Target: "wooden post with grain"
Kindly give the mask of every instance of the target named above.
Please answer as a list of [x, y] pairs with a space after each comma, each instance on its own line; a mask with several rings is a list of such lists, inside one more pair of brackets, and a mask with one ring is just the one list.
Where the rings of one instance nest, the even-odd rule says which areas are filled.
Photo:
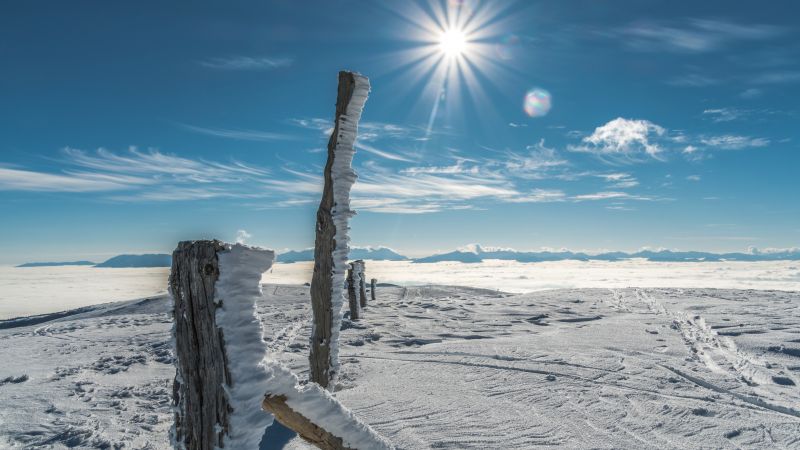
[[376, 300], [376, 295], [375, 291], [376, 289], [377, 279], [373, 278], [371, 280], [371, 300], [374, 301]]
[[223, 243], [216, 241], [181, 241], [173, 253], [169, 287], [174, 300], [173, 313], [177, 372], [173, 387], [173, 401], [175, 412], [174, 440], [187, 448], [202, 450], [212, 450], [223, 445], [223, 439], [228, 430], [231, 407], [223, 388], [229, 376], [226, 366], [227, 357], [222, 334], [216, 323], [215, 314], [218, 307], [214, 301], [214, 290], [219, 274], [217, 253], [224, 250]]
[[[338, 366], [338, 354], [331, 351], [338, 337], [342, 298], [341, 292], [344, 279], [343, 267], [336, 267], [346, 263], [348, 249], [347, 236], [347, 217], [352, 214], [349, 208], [349, 188], [355, 175], [349, 165], [352, 157], [357, 123], [370, 86], [368, 80], [359, 74], [343, 71], [339, 73], [334, 128], [328, 143], [327, 160], [324, 171], [323, 193], [316, 217], [315, 260], [310, 290], [313, 316], [313, 324], [310, 342], [310, 380], [328, 389]], [[338, 160], [340, 170], [342, 161], [347, 161], [345, 173], [336, 173], [334, 169]], [[344, 242], [337, 242], [337, 232], [344, 237]], [[337, 230], [337, 219], [346, 228]], [[347, 203], [338, 205], [336, 196]], [[352, 177], [350, 181], [336, 177]]]
[[354, 263], [356, 263], [358, 270], [359, 278], [358, 276], [359, 284], [359, 299], [361, 308], [365, 308], [367, 305], [366, 287], [365, 268], [365, 262], [362, 260], [358, 260]]

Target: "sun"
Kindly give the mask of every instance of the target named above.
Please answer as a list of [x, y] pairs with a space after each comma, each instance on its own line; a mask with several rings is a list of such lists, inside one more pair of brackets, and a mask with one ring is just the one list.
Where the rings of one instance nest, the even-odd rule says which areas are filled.
[[[495, 87], [514, 74], [508, 64], [514, 60], [510, 55], [510, 47], [514, 40], [508, 37], [512, 27], [517, 27], [513, 12], [516, 1], [492, 2], [485, 0], [414, 0], [399, 2], [387, 2], [400, 19], [397, 24], [396, 34], [411, 45], [407, 48], [385, 54], [386, 70], [405, 73], [402, 87], [418, 98], [417, 104], [425, 109], [430, 108], [426, 131], [426, 139], [438, 118], [448, 121], [468, 110], [476, 110], [482, 113], [491, 112], [492, 100], [484, 89], [483, 83], [491, 83]], [[461, 102], [464, 98], [473, 104], [471, 108]]]
[[450, 29], [442, 32], [439, 41], [439, 47], [441, 52], [450, 57], [457, 57], [466, 52], [469, 43], [467, 35], [461, 29]]

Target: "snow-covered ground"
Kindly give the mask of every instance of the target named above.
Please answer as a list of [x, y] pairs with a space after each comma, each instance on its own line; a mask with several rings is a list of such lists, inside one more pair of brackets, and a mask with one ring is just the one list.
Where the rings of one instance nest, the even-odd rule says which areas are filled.
[[[568, 289], [512, 294], [474, 288], [439, 286], [381, 287], [359, 323], [344, 322], [341, 337], [341, 375], [335, 396], [399, 448], [528, 448], [539, 446], [581, 448], [800, 448], [800, 293], [787, 291], [682, 288]], [[79, 314], [48, 321], [46, 317], [0, 324], [0, 448], [167, 448], [173, 368], [167, 342], [170, 328], [169, 299], [162, 297], [92, 307]], [[307, 286], [267, 285], [257, 306], [269, 354], [303, 376], [307, 373], [310, 304]], [[289, 438], [271, 427], [266, 435], [277, 449]], [[304, 448], [304, 444], [293, 438], [286, 448]]]
[[[800, 261], [757, 262], [712, 262], [668, 263], [637, 260], [614, 262], [592, 261], [587, 262], [573, 261], [522, 263], [511, 261], [490, 260], [475, 264], [445, 262], [426, 264], [386, 261], [367, 261], [367, 277], [376, 277], [379, 281], [407, 286], [433, 284], [469, 286], [520, 293], [555, 288], [632, 287], [685, 287], [800, 290]], [[169, 268], [140, 269], [106, 269], [90, 267], [58, 267], [24, 268], [0, 267], [0, 320], [13, 317], [47, 313], [112, 301], [152, 296], [165, 292]], [[308, 261], [288, 264], [274, 264], [272, 271], [263, 276], [263, 283], [301, 284], [310, 281], [313, 264]]]

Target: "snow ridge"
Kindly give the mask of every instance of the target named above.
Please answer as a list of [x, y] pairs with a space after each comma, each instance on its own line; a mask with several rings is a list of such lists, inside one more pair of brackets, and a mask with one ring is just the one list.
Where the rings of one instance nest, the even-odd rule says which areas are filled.
[[267, 427], [272, 424], [272, 416], [262, 410], [261, 401], [268, 388], [268, 377], [265, 368], [266, 345], [262, 337], [262, 326], [255, 314], [255, 300], [261, 296], [260, 278], [272, 266], [275, 255], [273, 251], [238, 244], [232, 245], [227, 244], [227, 251], [218, 254], [220, 276], [215, 286], [214, 301], [220, 306], [216, 312], [216, 323], [222, 329], [230, 375], [230, 384], [224, 387], [230, 404], [233, 410], [229, 417], [229, 430], [224, 442], [224, 448], [257, 448]]
[[286, 403], [296, 412], [307, 418], [313, 423], [342, 439], [344, 446], [348, 448], [361, 449], [387, 450], [394, 448], [389, 442], [379, 435], [368, 425], [360, 421], [351, 411], [336, 400], [332, 394], [315, 383], [300, 385], [299, 380], [294, 373], [277, 361], [271, 360], [265, 360], [269, 377], [270, 388], [267, 394], [275, 396], [282, 395], [286, 397]]
[[339, 351], [338, 342], [342, 316], [342, 306], [345, 301], [344, 282], [346, 274], [349, 251], [349, 219], [356, 214], [350, 207], [350, 189], [358, 177], [351, 165], [355, 152], [354, 144], [356, 139], [358, 122], [370, 90], [369, 78], [353, 72], [355, 84], [351, 99], [344, 114], [339, 117], [337, 122], [338, 132], [331, 175], [333, 191], [332, 219], [335, 227], [331, 297], [332, 301], [332, 329], [330, 347], [330, 375], [331, 387], [339, 371]]

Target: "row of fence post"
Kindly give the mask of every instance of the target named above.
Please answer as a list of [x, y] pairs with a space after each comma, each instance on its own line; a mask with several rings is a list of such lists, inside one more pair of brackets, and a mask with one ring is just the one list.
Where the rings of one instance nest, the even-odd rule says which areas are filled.
[[[363, 310], [367, 305], [367, 285], [365, 271], [365, 262], [362, 260], [357, 260], [350, 263], [348, 268], [346, 282], [350, 315], [350, 320], [359, 320], [363, 314]], [[374, 278], [370, 280], [370, 295], [373, 302], [376, 298], [376, 288], [377, 280]]]

